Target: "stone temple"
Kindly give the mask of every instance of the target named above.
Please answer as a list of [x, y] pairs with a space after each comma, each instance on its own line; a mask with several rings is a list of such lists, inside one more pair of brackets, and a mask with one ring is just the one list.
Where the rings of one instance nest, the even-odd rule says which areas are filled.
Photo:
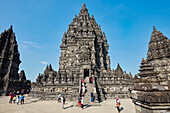
[[[93, 15], [91, 17], [89, 14], [85, 4], [83, 4], [79, 14], [74, 17], [72, 22], [73, 23], [69, 24], [67, 32], [64, 33], [62, 40], [62, 44], [60, 45], [61, 51], [61, 55], [59, 61], [59, 68], [58, 72], [52, 69], [51, 65], [47, 66], [43, 74], [39, 74], [36, 82], [32, 84], [32, 88], [31, 92], [32, 96], [41, 97], [44, 99], [53, 99], [57, 98], [57, 94], [61, 93], [65, 95], [65, 97], [71, 100], [76, 100], [79, 95], [81, 89], [80, 85], [81, 83], [81, 79], [85, 79], [87, 92], [84, 98], [90, 98], [90, 93], [93, 92], [95, 96], [96, 101], [101, 101], [107, 98], [117, 97], [124, 98], [129, 97], [129, 89], [133, 84], [133, 78], [131, 74], [132, 73], [128, 74], [124, 71], [122, 69], [119, 64], [115, 70], [111, 70], [110, 63], [110, 57], [108, 51], [109, 47], [105, 33], [101, 29], [100, 25], [97, 24], [95, 19]], [[94, 79], [93, 85], [88, 83], [89, 77], [93, 77]]]
[[170, 40], [154, 27], [153, 26], [153, 30], [149, 44], [149, 47], [147, 55], [147, 59], [143, 58], [141, 63], [140, 70], [139, 68], [140, 73], [138, 75], [141, 77], [137, 79], [136, 80], [134, 84], [134, 87], [131, 93], [131, 97], [136, 107], [136, 113], [165, 113], [170, 112]]
[[23, 89], [28, 90], [29, 90], [31, 86], [31, 82], [28, 80], [26, 80], [25, 72], [22, 70], [18, 75], [19, 65], [21, 63], [20, 58], [20, 54], [18, 50], [18, 45], [16, 39], [14, 31], [13, 33], [12, 25], [7, 31], [5, 30], [2, 34], [1, 32], [0, 39], [0, 95], [6, 95], [11, 91], [15, 91]]

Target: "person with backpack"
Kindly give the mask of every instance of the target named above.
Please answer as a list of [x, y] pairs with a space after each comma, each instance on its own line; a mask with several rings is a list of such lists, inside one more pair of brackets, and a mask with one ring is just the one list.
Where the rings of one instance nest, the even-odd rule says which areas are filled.
[[118, 98], [116, 98], [116, 107], [118, 111], [118, 113], [120, 113], [120, 102]]

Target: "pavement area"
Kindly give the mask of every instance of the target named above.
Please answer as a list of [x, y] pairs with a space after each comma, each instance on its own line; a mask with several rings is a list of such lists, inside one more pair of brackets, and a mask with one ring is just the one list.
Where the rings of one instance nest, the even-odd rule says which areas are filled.
[[[73, 102], [68, 102], [66, 99], [66, 104], [64, 105], [65, 109], [61, 109], [61, 103], [59, 103], [56, 101], [45, 101], [38, 99], [40, 98], [36, 98], [28, 97], [26, 94], [25, 99], [25, 104], [21, 105], [22, 104], [17, 105], [16, 103], [9, 104], [8, 102], [10, 97], [8, 96], [0, 96], [0, 113], [118, 113], [116, 107], [115, 108], [116, 104], [115, 99], [109, 99], [101, 103], [101, 106], [88, 106], [83, 109], [73, 106], [76, 104]], [[133, 104], [131, 99], [120, 99], [122, 109], [121, 113], [135, 113], [135, 108], [134, 104]]]

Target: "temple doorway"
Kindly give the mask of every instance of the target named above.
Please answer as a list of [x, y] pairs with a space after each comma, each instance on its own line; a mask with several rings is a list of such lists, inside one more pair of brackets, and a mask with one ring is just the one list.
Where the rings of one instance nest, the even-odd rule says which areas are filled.
[[89, 69], [84, 69], [84, 79], [87, 77], [89, 77]]

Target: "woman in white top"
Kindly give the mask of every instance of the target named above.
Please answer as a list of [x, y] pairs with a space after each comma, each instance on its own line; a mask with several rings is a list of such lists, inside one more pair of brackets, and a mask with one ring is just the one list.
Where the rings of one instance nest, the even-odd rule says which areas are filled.
[[61, 97], [62, 109], [64, 109], [64, 99], [62, 95]]

